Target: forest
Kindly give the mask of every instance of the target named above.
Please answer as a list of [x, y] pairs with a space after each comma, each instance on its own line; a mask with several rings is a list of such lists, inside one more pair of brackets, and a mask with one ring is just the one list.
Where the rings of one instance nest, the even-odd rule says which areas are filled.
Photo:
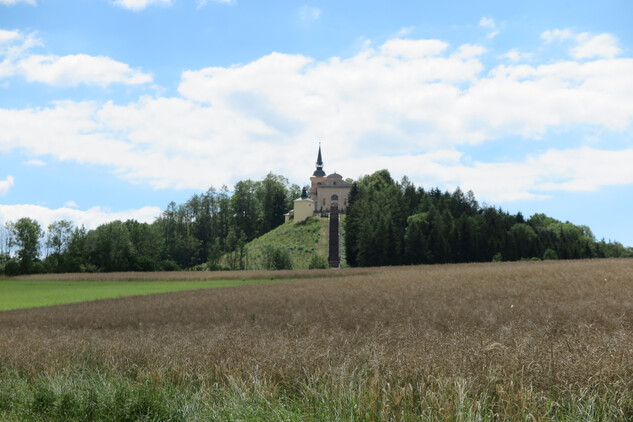
[[426, 191], [420, 187], [416, 188], [406, 177], [399, 183], [394, 181], [387, 170], [381, 170], [354, 183], [350, 194], [349, 205], [345, 223], [345, 248], [347, 263], [351, 266], [376, 266], [523, 260], [528, 259], [577, 259], [633, 256], [633, 250], [615, 242], [596, 241], [589, 227], [556, 220], [543, 214], [535, 214], [526, 220], [521, 213], [513, 215], [491, 206], [479, 204], [471, 191], [464, 193], [458, 188], [452, 193], [442, 192], [437, 188]]
[[[130, 220], [105, 223], [90, 231], [65, 220], [56, 221], [44, 228], [36, 220], [26, 217], [0, 227], [0, 272], [10, 276], [34, 273], [138, 271], [161, 271], [199, 269], [244, 269], [248, 242], [283, 224], [285, 213], [292, 208], [292, 201], [300, 196], [300, 187], [289, 183], [285, 177], [270, 173], [260, 181], [239, 181], [231, 192], [227, 187], [213, 188], [193, 196], [183, 204], [172, 203], [150, 224]], [[478, 204], [472, 192], [463, 193], [458, 187], [453, 193], [417, 188], [406, 177], [399, 182], [394, 181], [386, 169], [356, 180], [350, 194], [348, 211], [344, 221], [344, 240], [347, 265], [354, 267], [470, 262], [531, 259], [572, 259], [633, 256], [633, 250], [615, 242], [596, 241], [589, 227], [558, 221], [543, 214], [535, 214], [526, 220], [520, 213], [512, 215], [494, 207]]]

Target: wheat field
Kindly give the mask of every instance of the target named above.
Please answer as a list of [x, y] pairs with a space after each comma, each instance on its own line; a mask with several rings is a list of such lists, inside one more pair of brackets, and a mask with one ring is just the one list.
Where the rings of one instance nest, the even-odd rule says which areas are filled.
[[[34, 415], [51, 420], [113, 420], [610, 420], [633, 419], [633, 259], [609, 260], [527, 262], [383, 268], [316, 272], [309, 280], [132, 297], [25, 310], [0, 312], [0, 374], [19, 394], [0, 388], [0, 414], [7, 420], [27, 420]], [[113, 418], [114, 411], [126, 406], [129, 412]], [[146, 406], [132, 406], [142, 399]]]

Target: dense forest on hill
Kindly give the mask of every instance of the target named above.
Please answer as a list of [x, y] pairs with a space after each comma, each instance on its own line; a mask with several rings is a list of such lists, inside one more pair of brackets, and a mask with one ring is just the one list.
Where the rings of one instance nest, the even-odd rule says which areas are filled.
[[345, 243], [347, 263], [351, 266], [369, 266], [477, 262], [496, 260], [514, 261], [524, 259], [575, 259], [609, 257], [633, 257], [633, 250], [615, 242], [596, 241], [589, 227], [559, 221], [542, 214], [535, 214], [526, 220], [521, 213], [513, 215], [493, 207], [479, 205], [471, 191], [465, 194], [458, 188], [452, 194], [435, 189], [427, 191], [404, 178], [400, 183], [394, 181], [386, 169], [365, 177], [355, 183], [350, 193], [348, 212], [345, 222]]
[[[106, 223], [92, 230], [74, 226], [72, 222], [64, 220], [52, 223], [44, 230], [37, 221], [26, 217], [0, 228], [0, 272], [9, 275], [52, 272], [151, 271], [206, 268], [211, 269], [244, 269], [247, 261], [247, 243], [283, 224], [285, 212], [292, 208], [292, 201], [301, 195], [299, 186], [289, 184], [286, 177], [270, 174], [260, 181], [247, 180], [238, 182], [231, 193], [228, 188], [214, 189], [195, 195], [183, 204], [170, 203], [157, 219], [150, 224], [131, 220]], [[417, 188], [406, 179], [396, 183], [385, 169], [356, 181], [351, 192], [347, 216], [344, 225], [347, 262], [351, 266], [366, 266], [531, 259], [564, 259], [633, 256], [633, 251], [616, 242], [596, 241], [589, 228], [561, 222], [538, 213], [527, 220], [520, 214], [511, 215], [493, 207], [480, 206], [471, 191], [465, 194], [459, 189], [452, 193]]]

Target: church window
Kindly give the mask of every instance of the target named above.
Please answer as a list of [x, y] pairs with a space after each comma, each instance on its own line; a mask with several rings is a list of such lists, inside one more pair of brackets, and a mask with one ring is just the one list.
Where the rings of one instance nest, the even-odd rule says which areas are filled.
[[338, 201], [338, 196], [335, 194], [331, 196], [331, 200], [334, 201]]

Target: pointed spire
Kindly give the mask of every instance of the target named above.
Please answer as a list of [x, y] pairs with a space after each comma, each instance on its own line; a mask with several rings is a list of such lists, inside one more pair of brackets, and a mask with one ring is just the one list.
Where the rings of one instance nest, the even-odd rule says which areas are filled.
[[321, 144], [319, 141], [319, 145], [317, 161], [316, 163], [317, 167], [323, 167], [322, 155], [321, 150]]
[[314, 171], [313, 176], [318, 177], [325, 177], [325, 173], [323, 170], [323, 164], [320, 141], [319, 146], [315, 173]]

